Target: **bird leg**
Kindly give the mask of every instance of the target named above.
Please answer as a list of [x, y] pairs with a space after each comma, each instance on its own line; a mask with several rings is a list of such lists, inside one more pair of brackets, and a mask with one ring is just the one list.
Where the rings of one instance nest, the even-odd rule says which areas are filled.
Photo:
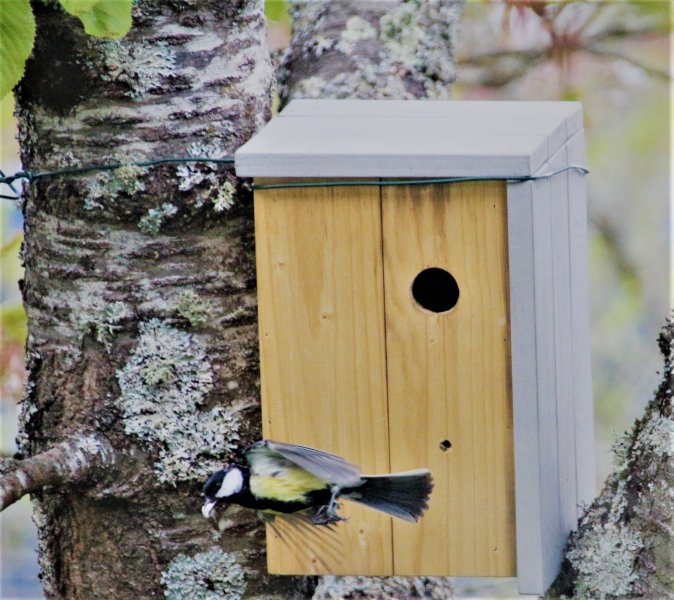
[[340, 491], [339, 486], [333, 486], [331, 489], [332, 494], [329, 502], [327, 505], [323, 505], [318, 508], [311, 520], [314, 525], [327, 525], [334, 522], [343, 521], [347, 520], [347, 519], [338, 515], [336, 511], [340, 508], [340, 505], [335, 501]]

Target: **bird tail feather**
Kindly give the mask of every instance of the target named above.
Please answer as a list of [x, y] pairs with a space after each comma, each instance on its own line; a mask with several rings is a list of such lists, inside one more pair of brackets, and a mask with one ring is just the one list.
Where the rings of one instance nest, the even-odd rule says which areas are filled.
[[410, 522], [416, 522], [428, 508], [428, 500], [433, 487], [433, 481], [430, 471], [426, 469], [421, 469], [389, 475], [362, 476], [363, 482], [356, 487], [341, 491], [343, 497]]

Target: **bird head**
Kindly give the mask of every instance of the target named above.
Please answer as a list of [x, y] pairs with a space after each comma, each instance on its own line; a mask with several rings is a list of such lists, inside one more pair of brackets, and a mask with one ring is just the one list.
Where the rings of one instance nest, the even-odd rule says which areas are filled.
[[204, 486], [205, 501], [202, 507], [202, 514], [207, 519], [213, 518], [216, 506], [226, 504], [232, 501], [232, 498], [243, 490], [245, 479], [245, 474], [243, 468], [237, 465], [233, 465], [221, 470], [217, 471], [209, 477]]

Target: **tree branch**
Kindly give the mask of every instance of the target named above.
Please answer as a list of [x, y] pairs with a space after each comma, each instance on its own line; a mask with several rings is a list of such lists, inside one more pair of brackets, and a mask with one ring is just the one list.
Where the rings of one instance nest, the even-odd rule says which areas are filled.
[[[485, 70], [476, 79], [480, 85], [491, 87], [501, 87], [525, 75], [535, 65], [555, 56], [554, 43], [538, 47], [508, 50], [500, 49], [484, 53], [458, 57], [457, 64], [459, 71], [469, 68]], [[644, 70], [648, 74], [656, 78], [670, 80], [670, 75], [664, 71], [646, 64], [622, 52], [606, 47], [607, 43], [623, 40], [628, 37], [632, 39], [664, 32], [661, 26], [656, 24], [641, 28], [614, 27], [586, 36], [579, 36], [577, 44], [571, 48], [571, 52], [585, 52], [610, 59], [624, 61]]]
[[671, 77], [669, 73], [666, 71], [661, 70], [656, 67], [648, 65], [641, 61], [624, 53], [611, 49], [596, 45], [590, 45], [585, 48], [586, 51], [595, 55], [625, 62], [634, 66], [642, 70], [650, 76], [661, 79], [665, 81], [670, 81]]
[[562, 596], [589, 598], [623, 597], [656, 598], [670, 597], [673, 562], [671, 553], [674, 516], [674, 506], [671, 501], [674, 490], [674, 406], [672, 399], [674, 384], [674, 319], [670, 319], [660, 334], [659, 345], [665, 359], [661, 382], [643, 416], [625, 436], [615, 444], [614, 451], [618, 464], [614, 472], [609, 476], [601, 493], [580, 520], [578, 530], [572, 533], [561, 574], [548, 592], [550, 598]]
[[[527, 61], [534, 60], [550, 53], [551, 49], [550, 45], [543, 45], [535, 48], [507, 49], [501, 49], [457, 58], [457, 66], [479, 66], [491, 64], [496, 60], [509, 59], [517, 59]], [[590, 50], [592, 45], [623, 39], [627, 37], [649, 36], [658, 33], [665, 33], [660, 27], [652, 27], [637, 29], [630, 29], [621, 27], [604, 30], [588, 36], [577, 46], [576, 50]]]
[[61, 486], [65, 484], [85, 481], [90, 478], [93, 469], [111, 465], [116, 461], [116, 451], [104, 437], [98, 434], [88, 434], [80, 433], [44, 452], [23, 460], [2, 460], [0, 464], [0, 512], [27, 494], [38, 491], [47, 486]]

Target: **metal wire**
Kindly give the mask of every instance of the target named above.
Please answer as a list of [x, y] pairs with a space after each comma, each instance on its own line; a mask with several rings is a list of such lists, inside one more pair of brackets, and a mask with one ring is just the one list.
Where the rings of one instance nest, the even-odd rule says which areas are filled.
[[143, 161], [138, 161], [123, 163], [110, 163], [96, 164], [78, 167], [70, 167], [59, 169], [36, 172], [25, 170], [19, 171], [8, 177], [0, 170], [0, 184], [5, 184], [15, 193], [14, 197], [1, 195], [0, 198], [15, 200], [21, 200], [21, 195], [12, 184], [19, 179], [26, 179], [29, 183], [41, 178], [52, 177], [59, 177], [67, 175], [78, 175], [91, 172], [99, 172], [115, 170], [126, 166], [149, 167], [172, 163], [197, 163], [234, 164], [234, 156], [220, 158], [200, 157], [169, 157]]
[[[502, 180], [513, 183], [532, 181], [549, 178], [565, 171], [574, 170], [584, 174], [590, 173], [586, 167], [579, 165], [569, 165], [559, 169], [535, 175], [515, 177], [491, 176], [400, 179], [374, 179], [297, 181], [269, 184], [253, 184], [253, 189], [265, 190], [297, 188], [372, 186], [392, 186], [442, 184], [478, 181], [485, 181]], [[41, 178], [57, 177], [115, 170], [126, 166], [149, 167], [172, 163], [200, 163], [233, 164], [236, 160], [231, 156], [221, 158], [199, 157], [171, 157], [124, 163], [107, 163], [35, 172], [23, 170], [7, 176], [0, 170], [0, 184], [7, 185], [15, 196], [0, 195], [1, 199], [21, 200], [21, 194], [12, 184], [17, 180], [25, 178], [29, 183]]]
[[289, 182], [269, 184], [253, 184], [253, 189], [262, 190], [267, 190], [291, 188], [342, 187], [363, 186], [392, 186], [458, 183], [465, 182], [502, 180], [515, 183], [545, 179], [569, 170], [575, 170], [583, 174], [590, 173], [588, 168], [578, 165], [569, 165], [559, 169], [541, 174], [515, 177], [489, 176], [460, 177], [440, 178], [391, 179], [345, 180], [324, 180]]

